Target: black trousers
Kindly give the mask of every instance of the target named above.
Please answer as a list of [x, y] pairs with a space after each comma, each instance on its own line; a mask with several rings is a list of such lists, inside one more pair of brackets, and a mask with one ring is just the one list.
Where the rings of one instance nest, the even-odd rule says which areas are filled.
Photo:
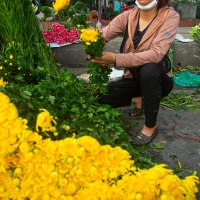
[[170, 93], [173, 88], [173, 78], [168, 76], [160, 63], [159, 64], [155, 63], [149, 63], [142, 66], [135, 68], [131, 68], [134, 69], [134, 78], [128, 79], [123, 77], [119, 81], [111, 82], [107, 85], [108, 93], [104, 95], [99, 95], [99, 102], [102, 104], [107, 104], [115, 108], [120, 107], [126, 106], [130, 106], [132, 101], [132, 97], [142, 97], [144, 110], [145, 114], [145, 125], [150, 128], [155, 126], [159, 109], [160, 103], [161, 98], [166, 96]]

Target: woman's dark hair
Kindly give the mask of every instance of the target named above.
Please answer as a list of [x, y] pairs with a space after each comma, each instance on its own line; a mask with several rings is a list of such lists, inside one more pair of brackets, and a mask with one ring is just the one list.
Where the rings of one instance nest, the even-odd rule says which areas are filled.
[[166, 6], [168, 4], [169, 0], [158, 0], [157, 8], [160, 9], [162, 7]]

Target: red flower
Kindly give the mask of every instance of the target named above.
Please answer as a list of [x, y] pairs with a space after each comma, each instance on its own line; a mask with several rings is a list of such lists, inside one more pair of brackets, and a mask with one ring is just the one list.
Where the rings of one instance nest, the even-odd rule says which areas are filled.
[[98, 14], [95, 10], [95, 12], [92, 12], [91, 15], [92, 18], [98, 18]]
[[59, 44], [71, 43], [77, 40], [78, 40], [78, 30], [76, 28], [70, 29], [72, 30], [65, 29], [64, 25], [60, 25], [59, 23], [56, 23], [52, 24], [52, 27], [50, 31], [43, 31], [43, 35], [46, 42], [47, 43], [51, 43], [55, 42]]

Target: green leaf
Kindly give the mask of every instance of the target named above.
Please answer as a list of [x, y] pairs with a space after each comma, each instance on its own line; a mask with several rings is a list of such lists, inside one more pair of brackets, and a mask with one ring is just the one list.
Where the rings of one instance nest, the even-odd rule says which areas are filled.
[[26, 99], [30, 99], [30, 98], [32, 95], [32, 93], [28, 91], [22, 91], [21, 93], [22, 97], [24, 97]]
[[82, 106], [84, 109], [88, 107], [87, 106], [86, 104], [82, 104]]
[[23, 79], [23, 78], [22, 74], [17, 74], [15, 77], [15, 79], [19, 81]]
[[53, 96], [49, 95], [49, 98], [48, 98], [52, 105], [53, 104], [54, 104], [56, 98], [54, 97], [56, 96]]
[[152, 145], [152, 147], [156, 149], [161, 150], [165, 147], [164, 146], [162, 143], [158, 142], [154, 142]]
[[93, 113], [89, 113], [88, 116], [90, 118], [94, 117], [93, 116]]

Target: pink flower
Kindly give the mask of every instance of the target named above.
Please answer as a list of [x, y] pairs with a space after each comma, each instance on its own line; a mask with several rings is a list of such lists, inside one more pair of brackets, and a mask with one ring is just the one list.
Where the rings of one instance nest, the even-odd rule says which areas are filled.
[[47, 31], [43, 31], [43, 35], [46, 42], [47, 43], [51, 43], [55, 42], [59, 44], [71, 43], [77, 40], [78, 38], [78, 30], [76, 28], [70, 29], [72, 30], [65, 29], [64, 25], [62, 25], [58, 23], [53, 23], [55, 24], [52, 24], [51, 30]]

